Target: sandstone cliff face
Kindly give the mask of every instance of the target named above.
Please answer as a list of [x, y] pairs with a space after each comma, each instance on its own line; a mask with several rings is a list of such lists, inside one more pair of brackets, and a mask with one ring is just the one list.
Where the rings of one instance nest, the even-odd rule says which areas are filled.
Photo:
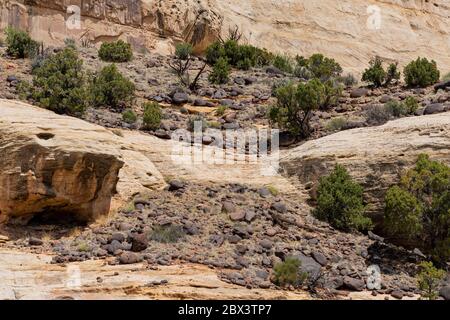
[[25, 221], [34, 215], [42, 212], [60, 214], [66, 213], [80, 220], [92, 220], [109, 213], [113, 197], [117, 190], [123, 201], [127, 201], [130, 196], [147, 188], [158, 188], [166, 185], [150, 160], [140, 153], [132, 150], [118, 136], [103, 128], [71, 117], [57, 115], [49, 111], [18, 102], [0, 100], [0, 222], [11, 218], [19, 218]]
[[[272, 0], [186, 0], [79, 0], [75, 1], [59, 0], [0, 0], [0, 29], [9, 24], [29, 29], [34, 37], [51, 44], [61, 43], [63, 39], [69, 37], [90, 39], [95, 43], [122, 38], [134, 44], [136, 48], [154, 49], [161, 53], [172, 52], [174, 43], [182, 40], [194, 43], [197, 51], [201, 51], [221, 34], [226, 34], [229, 26], [237, 25], [243, 30], [245, 40], [255, 45], [267, 48], [275, 52], [310, 55], [315, 52], [322, 52], [337, 59], [346, 70], [359, 73], [364, 69], [371, 57], [378, 55], [388, 60], [398, 61], [403, 65], [420, 55], [435, 59], [443, 72], [450, 71], [450, 29], [450, 6], [446, 0], [374, 0], [368, 1], [346, 0], [321, 0], [317, 1], [303, 0], [276, 1]], [[80, 5], [82, 18], [81, 29], [71, 29], [65, 22], [73, 15], [66, 8], [71, 4]]]
[[[121, 38], [133, 44], [136, 49], [154, 49], [161, 53], [171, 53], [175, 42], [188, 41], [194, 44], [197, 51], [203, 51], [208, 44], [218, 37], [221, 23], [219, 15], [205, 6], [204, 1], [148, 0], [80, 0], [76, 1], [58, 0], [47, 1], [41, 0], [0, 0], [0, 29], [10, 25], [29, 30], [33, 37], [42, 41], [49, 45], [61, 44], [65, 38], [83, 39], [88, 40], [95, 44], [105, 41], [115, 40]], [[78, 12], [81, 14], [81, 25], [72, 24]], [[79, 7], [80, 11], [73, 10], [71, 4]]]
[[313, 196], [320, 177], [330, 172], [337, 163], [345, 166], [356, 180], [363, 185], [366, 191], [366, 200], [370, 204], [369, 209], [374, 218], [379, 218], [382, 213], [382, 203], [387, 189], [393, 185], [397, 184], [402, 173], [413, 165], [420, 153], [428, 153], [433, 160], [438, 160], [450, 165], [450, 112], [434, 115], [399, 119], [379, 127], [363, 128], [344, 131], [313, 141], [309, 141], [298, 147], [281, 154], [281, 166], [285, 175], [297, 177], [303, 185], [314, 184], [311, 189]]

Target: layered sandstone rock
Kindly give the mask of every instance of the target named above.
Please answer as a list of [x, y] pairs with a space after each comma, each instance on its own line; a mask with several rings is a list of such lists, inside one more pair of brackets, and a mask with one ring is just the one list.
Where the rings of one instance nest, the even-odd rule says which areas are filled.
[[159, 188], [166, 184], [150, 160], [139, 152], [131, 150], [121, 137], [101, 127], [70, 117], [57, 115], [49, 111], [18, 102], [0, 100], [0, 220], [5, 220], [11, 217], [29, 219], [33, 214], [42, 213], [69, 214], [79, 220], [91, 220], [110, 213], [111, 201], [117, 189], [124, 202], [133, 194], [148, 188]]
[[413, 165], [420, 153], [428, 153], [433, 160], [439, 160], [450, 165], [450, 112], [427, 116], [405, 118], [390, 122], [380, 127], [362, 128], [344, 131], [313, 141], [309, 141], [298, 147], [281, 154], [281, 166], [285, 175], [298, 177], [302, 184], [317, 186], [320, 176], [324, 175], [331, 171], [337, 163], [344, 165], [355, 179], [365, 187], [367, 200], [370, 205], [369, 209], [376, 219], [382, 211], [382, 203], [386, 190], [391, 186], [397, 183], [402, 172]]
[[[121, 38], [132, 44], [136, 50], [149, 49], [154, 49], [161, 53], [171, 53], [175, 42], [186, 41], [193, 43], [198, 52], [204, 50], [208, 44], [218, 38], [221, 22], [220, 17], [212, 8], [208, 8], [204, 1], [152, 0], [83, 0], [75, 1], [55, 0], [49, 1], [45, 0], [0, 0], [0, 28], [12, 25], [29, 31], [33, 37], [49, 45], [59, 45], [67, 38], [88, 41], [94, 44]], [[78, 25], [78, 15], [82, 19]]]
[[[244, 33], [244, 41], [278, 52], [308, 55], [317, 52], [322, 52], [338, 60], [346, 70], [359, 73], [368, 65], [368, 61], [376, 54], [389, 61], [398, 61], [402, 66], [418, 56], [425, 56], [436, 60], [443, 72], [450, 71], [450, 57], [447, 53], [450, 49], [450, 7], [447, 0], [374, 0], [368, 1], [346, 0], [322, 0], [318, 1], [302, 0], [293, 1], [255, 0], [103, 0], [99, 1], [89, 0], [68, 1], [62, 0], [0, 0], [0, 28], [10, 25], [28, 29], [34, 37], [50, 45], [61, 44], [65, 38], [88, 39], [95, 43], [122, 38], [133, 44], [137, 49], [145, 47], [163, 53], [172, 52], [174, 43], [181, 41], [191, 41], [199, 53], [218, 37], [227, 33], [228, 27], [237, 25]], [[74, 4], [79, 6], [82, 19], [79, 30], [72, 24], [75, 11], [66, 8]]]

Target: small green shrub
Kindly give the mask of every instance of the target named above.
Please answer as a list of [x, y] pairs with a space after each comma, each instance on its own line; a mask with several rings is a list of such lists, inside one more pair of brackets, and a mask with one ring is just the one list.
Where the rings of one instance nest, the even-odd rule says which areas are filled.
[[388, 67], [386, 75], [385, 84], [385, 85], [389, 85], [394, 81], [398, 81], [400, 78], [401, 75], [399, 70], [398, 72], [398, 63], [391, 63]]
[[384, 105], [373, 105], [368, 107], [365, 113], [366, 122], [372, 125], [378, 125], [383, 124], [390, 120], [390, 119], [392, 115], [391, 114]]
[[289, 73], [293, 73], [294, 70], [292, 60], [288, 55], [276, 55], [273, 60], [273, 66], [284, 72]]
[[387, 233], [401, 240], [406, 240], [422, 247], [424, 251], [430, 253], [434, 261], [444, 264], [450, 257], [450, 167], [437, 161], [431, 161], [427, 155], [421, 154], [418, 159], [415, 168], [408, 171], [401, 177], [400, 184], [389, 189], [385, 198], [385, 219], [384, 223]]
[[353, 74], [349, 73], [347, 75], [340, 77], [339, 76], [339, 81], [345, 85], [347, 87], [352, 87], [358, 84], [358, 80], [357, 79]]
[[418, 59], [409, 63], [404, 69], [404, 75], [406, 84], [411, 87], [425, 87], [433, 84], [439, 81], [440, 73], [434, 60], [428, 62], [428, 59], [419, 57]]
[[77, 48], [75, 40], [72, 38], [67, 38], [63, 40], [65, 41], [64, 42], [65, 46], [74, 50], [77, 50]]
[[219, 58], [215, 64], [213, 70], [210, 74], [208, 78], [211, 83], [218, 84], [224, 84], [228, 82], [229, 78], [229, 76], [230, 68], [226, 59], [224, 58]]
[[9, 56], [20, 59], [27, 58], [34, 56], [38, 52], [39, 45], [36, 41], [32, 40], [30, 36], [24, 31], [19, 30], [12, 27], [7, 27], [5, 30], [7, 48], [6, 52]]
[[268, 110], [268, 117], [271, 122], [278, 124], [279, 127], [288, 131], [295, 136], [303, 137], [307, 137], [311, 134], [310, 121], [313, 111], [319, 109], [323, 102], [323, 85], [319, 79], [314, 79], [306, 83], [301, 83], [296, 86], [292, 83], [286, 85], [281, 87], [276, 90], [277, 103]]
[[365, 70], [362, 76], [361, 80], [370, 83], [375, 87], [381, 87], [384, 82], [386, 78], [386, 72], [383, 67], [381, 58], [377, 57], [376, 57], [369, 62], [369, 68]]
[[396, 100], [391, 100], [385, 104], [386, 111], [391, 114], [396, 118], [404, 116], [408, 114], [408, 110], [405, 104]]
[[410, 96], [406, 98], [404, 103], [407, 110], [407, 114], [413, 114], [417, 111], [419, 107], [419, 103], [417, 101], [413, 96]]
[[134, 113], [132, 109], [126, 109], [122, 114], [122, 119], [125, 123], [132, 124], [136, 122], [137, 121], [137, 117], [135, 113]]
[[336, 165], [335, 169], [327, 176], [321, 178], [317, 192], [318, 196], [317, 201], [317, 205], [313, 212], [314, 216], [320, 220], [330, 223], [334, 228], [345, 231], [364, 231], [372, 229], [372, 223], [371, 219], [365, 216], [365, 206], [363, 200], [363, 188], [352, 180], [346, 169], [340, 165]]
[[314, 76], [312, 73], [307, 67], [303, 66], [297, 65], [294, 70], [293, 75], [301, 79], [308, 80], [312, 79]]
[[342, 117], [338, 117], [331, 120], [327, 123], [326, 128], [329, 131], [335, 132], [336, 131], [340, 131], [348, 125], [348, 120]]
[[215, 113], [216, 113], [217, 116], [223, 116], [228, 108], [227, 106], [222, 105], [218, 107]]
[[36, 68], [33, 72], [33, 85], [31, 89], [31, 97], [41, 106], [60, 114], [80, 115], [85, 111], [88, 101], [88, 92], [86, 88], [86, 77], [83, 68], [83, 61], [79, 58], [77, 53], [73, 49], [67, 48], [62, 51], [43, 60], [40, 67]]
[[276, 264], [274, 268], [274, 283], [280, 286], [284, 287], [290, 285], [297, 287], [301, 285], [306, 281], [307, 277], [307, 273], [300, 271], [301, 262], [297, 258], [291, 257], [287, 257], [285, 261], [280, 263]]
[[331, 78], [330, 79], [324, 82], [322, 82], [322, 88], [321, 88], [323, 96], [323, 99], [320, 105], [320, 110], [327, 110], [336, 105], [338, 102], [339, 97], [342, 95], [342, 89], [343, 91], [342, 85], [338, 83], [339, 82]]
[[321, 54], [314, 54], [307, 60], [307, 68], [311, 71], [315, 78], [321, 79], [323, 81], [329, 80], [331, 78], [336, 78], [340, 76], [343, 70], [341, 66], [334, 59], [326, 57]]
[[106, 66], [92, 79], [90, 87], [90, 92], [92, 99], [92, 103], [94, 107], [107, 107], [118, 110], [122, 110], [128, 107], [133, 103], [135, 96], [135, 84], [122, 75], [115, 64], [110, 65]]
[[206, 49], [206, 59], [208, 63], [208, 64], [213, 65], [217, 62], [219, 58], [221, 58], [226, 57], [226, 53], [224, 48], [222, 44], [218, 41], [217, 41], [212, 44]]
[[419, 289], [421, 290], [421, 298], [429, 300], [436, 300], [439, 296], [439, 287], [441, 282], [445, 277], [446, 273], [444, 270], [438, 269], [434, 266], [432, 262], [422, 262], [420, 265], [421, 270], [416, 277]]
[[229, 39], [225, 43], [215, 42], [208, 47], [206, 51], [206, 60], [208, 64], [213, 65], [221, 58], [225, 58], [230, 65], [243, 70], [247, 70], [252, 67], [269, 65], [273, 59], [273, 55], [266, 50], [255, 47], [251, 45], [239, 45], [237, 40]]
[[179, 43], [181, 44], [177, 44], [175, 50], [175, 56], [179, 59], [183, 60], [187, 60], [191, 55], [193, 51], [193, 47], [191, 44], [187, 43]]
[[277, 196], [279, 195], [279, 191], [275, 186], [271, 185], [267, 185], [266, 187], [273, 196]]
[[154, 102], [144, 103], [144, 109], [143, 118], [144, 128], [148, 130], [157, 130], [160, 126], [163, 115], [162, 109], [161, 108], [158, 103]]
[[121, 40], [114, 42], [108, 42], [102, 43], [101, 47], [98, 53], [101, 60], [108, 62], [114, 62], [118, 63], [131, 61], [133, 54], [132, 50], [131, 45]]
[[164, 243], [175, 243], [181, 240], [185, 237], [185, 233], [182, 227], [180, 226], [170, 225], [168, 226], [158, 226], [153, 229], [150, 235], [150, 239], [157, 242]]

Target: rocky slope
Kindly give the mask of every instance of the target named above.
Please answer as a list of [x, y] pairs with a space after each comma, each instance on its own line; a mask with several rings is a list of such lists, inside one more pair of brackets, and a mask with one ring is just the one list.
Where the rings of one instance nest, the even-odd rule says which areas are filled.
[[[83, 298], [102, 296], [102, 288], [92, 283], [91, 267], [104, 275], [95, 281], [102, 283], [114, 269], [84, 260], [99, 259], [110, 265], [136, 265], [142, 262], [144, 270], [164, 265], [162, 273], [154, 273], [167, 279], [175, 267], [180, 272], [169, 289], [174, 294], [182, 289], [183, 275], [198, 277], [181, 266], [185, 263], [209, 266], [221, 281], [212, 280], [222, 290], [231, 289], [230, 284], [260, 289], [276, 288], [270, 281], [272, 266], [287, 256], [294, 255], [302, 261], [302, 267], [319, 286], [318, 298], [341, 298], [351, 291], [365, 292], [368, 279], [367, 267], [372, 264], [380, 265], [382, 275], [382, 287], [374, 292], [375, 295], [391, 294], [398, 298], [416, 297], [417, 290], [414, 278], [416, 263], [422, 259], [420, 254], [390, 245], [375, 235], [367, 236], [342, 233], [313, 218], [306, 202], [308, 196], [302, 192], [307, 181], [299, 179], [302, 184], [280, 176], [262, 177], [259, 169], [252, 164], [205, 164], [191, 165], [173, 163], [170, 158], [174, 142], [162, 140], [147, 134], [115, 129], [111, 131], [65, 116], [57, 116], [50, 112], [21, 103], [3, 100], [2, 107], [4, 118], [19, 117], [13, 127], [22, 128], [31, 136], [43, 130], [55, 134], [53, 143], [80, 148], [88, 146], [107, 149], [137, 171], [158, 172], [173, 179], [165, 190], [158, 189], [164, 182], [155, 181], [145, 189], [134, 189], [129, 185], [120, 190], [121, 180], [135, 177], [129, 172], [120, 172], [118, 190], [138, 193], [129, 205], [123, 206], [104, 221], [86, 228], [80, 228], [75, 225], [55, 225], [41, 222], [22, 227], [8, 225], [1, 228], [1, 234], [7, 236], [6, 246], [17, 256], [17, 250], [38, 253], [52, 254], [52, 262], [56, 264], [82, 262], [81, 268], [86, 268], [87, 286], [74, 291], [61, 290], [60, 284], [46, 281], [48, 297], [67, 295]], [[364, 163], [364, 145], [379, 146], [405, 153], [405, 159], [412, 159], [414, 152], [409, 153], [405, 136], [416, 135], [417, 148], [427, 150], [434, 156], [447, 156], [448, 112], [436, 115], [406, 118], [389, 123], [383, 127], [356, 129], [336, 134], [306, 143], [324, 147], [317, 149], [311, 147], [303, 151], [301, 146], [291, 151], [281, 151], [280, 159], [290, 159], [294, 155], [306, 157], [309, 152], [329, 166], [335, 162], [327, 152], [335, 147], [339, 162], [352, 157], [363, 164], [349, 167], [356, 175]], [[142, 282], [149, 280], [147, 273], [125, 267], [120, 271], [130, 272], [134, 280], [128, 280], [118, 277], [115, 283], [107, 283], [117, 289], [108, 289], [111, 297], [119, 297], [125, 292], [131, 297], [147, 296], [172, 297], [158, 293], [158, 289], [142, 287]], [[127, 160], [124, 150], [142, 155], [147, 161], [138, 165]], [[388, 158], [385, 151], [373, 154], [372, 163], [384, 163]], [[357, 149], [348, 145], [342, 135], [355, 137]], [[65, 140], [61, 125], [73, 135]], [[49, 273], [57, 275], [59, 268], [47, 266]], [[309, 161], [303, 159], [291, 167], [298, 168]], [[19, 255], [20, 259], [27, 259], [34, 264], [33, 257]], [[205, 269], [198, 266], [193, 268], [203, 275]], [[10, 277], [9, 267], [0, 271]], [[245, 291], [235, 291], [236, 295], [247, 296]], [[19, 297], [30, 292], [16, 290]], [[197, 297], [183, 292], [180, 296]], [[39, 121], [40, 125], [33, 126], [34, 121]], [[211, 290], [204, 297], [215, 293]], [[155, 282], [158, 286], [167, 283]], [[6, 286], [5, 292], [13, 286]]]
[[375, 215], [382, 213], [382, 201], [387, 189], [398, 182], [401, 174], [407, 169], [413, 166], [420, 153], [428, 153], [432, 159], [450, 164], [450, 112], [441, 114], [399, 119], [377, 127], [356, 129], [344, 131], [315, 140], [309, 141], [300, 146], [288, 151], [282, 155], [281, 162], [282, 169], [287, 176], [297, 176], [303, 184], [309, 184], [313, 194], [321, 176], [328, 174], [334, 167], [338, 163], [345, 166], [356, 180], [364, 186], [370, 210]]
[[446, 0], [375, 0], [363, 2], [354, 0], [335, 1], [331, 0], [311, 1], [306, 0], [292, 1], [252, 0], [243, 2], [238, 0], [208, 0], [194, 1], [166, 0], [162, 1], [136, 0], [131, 1], [115, 0], [102, 1], [82, 0], [81, 5], [81, 29], [73, 29], [64, 22], [73, 15], [66, 10], [67, 1], [57, 0], [48, 1], [0, 0], [0, 28], [9, 24], [28, 29], [35, 38], [42, 40], [47, 44], [60, 44], [65, 38], [88, 39], [94, 43], [123, 38], [134, 44], [136, 48], [147, 48], [167, 53], [172, 50], [174, 42], [184, 40], [195, 44], [197, 51], [202, 51], [208, 43], [226, 33], [229, 26], [237, 25], [243, 30], [246, 41], [275, 52], [285, 52], [308, 55], [319, 51], [335, 58], [349, 71], [359, 72], [365, 67], [372, 56], [378, 55], [388, 60], [397, 61], [402, 65], [419, 56], [426, 56], [436, 60], [443, 71], [450, 71], [450, 59], [446, 53], [450, 48], [450, 34], [447, 27], [450, 22], [450, 8]]

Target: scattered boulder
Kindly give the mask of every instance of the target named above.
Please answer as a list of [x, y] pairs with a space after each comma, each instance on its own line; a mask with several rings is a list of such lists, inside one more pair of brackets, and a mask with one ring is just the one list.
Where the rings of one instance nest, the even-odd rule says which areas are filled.
[[143, 261], [143, 257], [140, 255], [136, 253], [132, 252], [124, 252], [120, 255], [119, 259], [119, 263], [122, 264], [135, 264]]
[[320, 264], [323, 266], [326, 266], [328, 263], [328, 259], [322, 253], [315, 251], [312, 254], [313, 258]]
[[370, 91], [369, 89], [365, 88], [356, 88], [351, 91], [350, 96], [352, 98], [358, 98], [362, 97], [367, 96]]
[[246, 216], [246, 212], [244, 210], [240, 209], [234, 211], [229, 213], [230, 219], [233, 221], [239, 221], [244, 220]]
[[447, 286], [444, 286], [440, 289], [439, 294], [442, 297], [446, 300], [450, 300], [450, 285], [445, 285]]
[[438, 90], [444, 90], [449, 87], [450, 87], [450, 81], [446, 81], [435, 85], [434, 88], [434, 89], [437, 93]]
[[186, 184], [182, 181], [178, 180], [171, 180], [169, 183], [169, 191], [176, 191], [185, 188]]
[[347, 276], [345, 276], [343, 280], [344, 284], [346, 288], [355, 291], [363, 291], [365, 288], [365, 283], [363, 280], [354, 278]]
[[287, 208], [286, 205], [282, 202], [277, 202], [272, 205], [272, 209], [273, 209], [279, 212], [279, 213], [283, 213], [287, 212]]
[[41, 246], [43, 245], [43, 241], [40, 239], [33, 237], [31, 237], [28, 242], [30, 246]]
[[175, 92], [172, 97], [172, 100], [174, 104], [178, 104], [179, 105], [187, 103], [189, 101], [189, 97], [185, 92], [177, 91], [179, 92]]
[[148, 238], [146, 234], [133, 234], [131, 238], [131, 242], [132, 246], [131, 247], [131, 251], [136, 252], [140, 252], [145, 250], [148, 246]]
[[423, 113], [424, 115], [428, 115], [433, 114], [440, 113], [445, 111], [444, 106], [443, 104], [439, 103], [433, 103], [435, 104], [431, 104], [426, 107]]
[[299, 260], [301, 264], [300, 269], [301, 272], [304, 272], [308, 274], [309, 279], [314, 280], [315, 280], [320, 276], [321, 272], [321, 265], [318, 263], [312, 258], [305, 255], [301, 253], [297, 253], [299, 254], [294, 254], [293, 257], [298, 259]]

